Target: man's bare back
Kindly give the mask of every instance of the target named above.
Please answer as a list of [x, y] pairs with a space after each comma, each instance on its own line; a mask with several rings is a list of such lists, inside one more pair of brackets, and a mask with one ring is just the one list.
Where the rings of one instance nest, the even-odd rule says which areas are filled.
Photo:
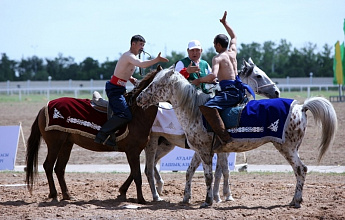
[[220, 53], [214, 57], [212, 61], [213, 65], [213, 69], [218, 67], [217, 76], [217, 77], [219, 81], [226, 80], [235, 80], [237, 72], [237, 66], [236, 53], [233, 51], [227, 51]]

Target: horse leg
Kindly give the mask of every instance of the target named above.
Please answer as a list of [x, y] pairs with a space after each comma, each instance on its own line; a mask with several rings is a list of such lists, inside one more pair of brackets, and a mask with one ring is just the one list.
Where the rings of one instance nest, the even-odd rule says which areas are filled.
[[[230, 172], [228, 164], [228, 158], [230, 153], [218, 153], [217, 156], [217, 169], [218, 167], [218, 163], [221, 168], [220, 170], [222, 171], [223, 177], [223, 196], [225, 197], [225, 201], [234, 201], [234, 199], [232, 196], [230, 187], [229, 182]], [[219, 184], [218, 186], [218, 197], [219, 195]], [[214, 194], [216, 192], [215, 189], [213, 190]], [[217, 178], [216, 176], [215, 178]], [[216, 187], [215, 185], [214, 187]], [[216, 171], [217, 173], [217, 170]], [[216, 183], [216, 180], [215, 181]], [[220, 180], [219, 181], [220, 183]]]
[[46, 141], [48, 152], [44, 164], [43, 162], [43, 166], [47, 178], [50, 192], [48, 198], [52, 198], [54, 200], [52, 201], [57, 201], [57, 192], [54, 181], [53, 176], [53, 171], [54, 165], [57, 159], [58, 155], [59, 152], [67, 137], [67, 135], [62, 135], [59, 140], [51, 140], [45, 137], [44, 138]]
[[65, 179], [65, 169], [70, 157], [71, 152], [73, 145], [74, 144], [70, 142], [66, 142], [62, 149], [60, 151], [54, 170], [58, 179], [60, 187], [62, 192], [63, 200], [67, 200], [74, 199], [70, 196]]
[[155, 184], [154, 178], [155, 162], [155, 155], [157, 150], [158, 142], [158, 137], [151, 137], [149, 142], [145, 149], [145, 156], [146, 160], [145, 165], [145, 172], [148, 182], [149, 183], [153, 199], [153, 201], [161, 201], [164, 199], [161, 199], [156, 189]]
[[126, 194], [129, 187], [133, 180], [133, 177], [131, 172], [130, 174], [126, 180], [119, 189], [119, 191], [120, 195], [117, 198], [124, 200], [126, 200]]
[[[127, 159], [131, 170], [130, 175], [123, 185], [119, 188], [120, 193], [120, 197], [126, 197], [126, 193], [133, 179], [135, 183], [137, 191], [137, 199], [139, 204], [145, 204], [146, 202], [143, 196], [142, 189], [142, 181], [140, 165], [140, 152], [134, 152], [136, 151], [126, 152]], [[131, 148], [131, 146], [128, 147]]]
[[184, 193], [183, 203], [190, 203], [191, 195], [192, 195], [191, 188], [191, 184], [193, 176], [196, 170], [199, 166], [201, 162], [201, 159], [199, 155], [195, 152], [188, 168], [186, 172], [186, 182], [185, 186]]
[[[214, 176], [215, 180], [214, 179], [213, 194], [213, 199], [214, 199], [216, 203], [218, 203], [222, 202], [222, 201], [219, 194], [220, 183], [222, 175], [222, 168], [223, 168], [220, 161], [223, 159], [225, 159], [220, 155], [224, 153], [218, 153], [217, 156], [217, 163], [215, 172]], [[223, 187], [225, 187], [224, 185]]]
[[[282, 145], [276, 144], [274, 144], [275, 146], [279, 151], [286, 159], [292, 167], [297, 181], [295, 191], [294, 197], [293, 198], [289, 205], [294, 207], [296, 208], [300, 208], [303, 200], [302, 197], [303, 192], [303, 188], [307, 172], [307, 166], [304, 165], [300, 158], [298, 154], [298, 150], [300, 143], [301, 145], [301, 140], [299, 143], [295, 144], [290, 144], [292, 143], [286, 144], [286, 143]], [[293, 146], [297, 146], [293, 148], [290, 147]]]
[[155, 156], [154, 171], [155, 178], [157, 187], [157, 191], [159, 195], [162, 195], [164, 183], [164, 181], [159, 172], [156, 166], [160, 159], [166, 155], [170, 152], [175, 148], [175, 146], [171, 144], [168, 140], [164, 139], [166, 140], [162, 142], [157, 149]]
[[201, 208], [205, 208], [211, 206], [213, 203], [213, 194], [212, 187], [213, 179], [212, 162], [213, 154], [203, 152], [205, 153], [203, 154], [201, 154], [200, 157], [202, 161], [204, 173], [205, 180], [206, 186], [206, 192], [207, 190], [205, 202], [199, 207]]

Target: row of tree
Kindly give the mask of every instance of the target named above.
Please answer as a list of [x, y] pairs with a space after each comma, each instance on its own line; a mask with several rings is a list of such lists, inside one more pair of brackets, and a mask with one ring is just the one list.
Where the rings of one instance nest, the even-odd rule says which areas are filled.
[[[238, 53], [237, 60], [240, 65], [243, 59], [247, 60], [250, 56], [256, 64], [269, 75], [268, 76], [277, 78], [294, 77], [309, 77], [310, 72], [315, 77], [333, 77], [333, 59], [332, 46], [325, 44], [320, 52], [316, 44], [308, 43], [300, 49], [293, 48], [291, 43], [289, 43], [285, 40], [281, 40], [279, 44], [269, 41], [263, 43], [262, 45], [258, 43], [244, 44], [238, 45]], [[23, 58], [19, 61], [11, 60], [5, 53], [1, 54], [0, 69], [0, 81], [23, 81], [30, 80], [34, 81], [47, 80], [50, 75], [53, 80], [87, 80], [92, 79], [96, 80], [103, 79], [110, 79], [117, 61], [107, 61], [100, 63], [89, 56], [83, 61], [77, 64], [72, 57], [64, 57], [60, 54], [54, 59], [44, 59], [34, 56], [27, 58]], [[167, 55], [169, 63], [159, 63], [165, 68], [169, 67], [179, 60], [186, 56], [184, 52], [171, 51], [171, 55]], [[213, 47], [203, 51], [202, 59], [206, 60], [211, 65], [212, 59], [216, 54]], [[140, 79], [139, 71], [137, 71], [134, 76]], [[148, 67], [145, 72], [151, 71]]]

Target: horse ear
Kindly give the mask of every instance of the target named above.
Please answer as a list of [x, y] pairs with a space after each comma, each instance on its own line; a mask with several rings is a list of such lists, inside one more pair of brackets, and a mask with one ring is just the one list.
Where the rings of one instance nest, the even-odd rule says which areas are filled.
[[246, 59], [243, 59], [243, 66], [245, 67], [249, 67], [251, 65], [244, 60]]
[[156, 70], [157, 70], [158, 73], [159, 71], [163, 70], [162, 66], [160, 65], [158, 65]]
[[248, 61], [250, 65], [255, 65], [250, 56], [248, 60]]

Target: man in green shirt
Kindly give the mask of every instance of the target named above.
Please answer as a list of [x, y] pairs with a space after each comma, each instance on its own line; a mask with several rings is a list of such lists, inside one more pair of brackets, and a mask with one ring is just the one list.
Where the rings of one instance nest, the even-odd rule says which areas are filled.
[[[187, 50], [188, 56], [177, 62], [175, 67], [175, 71], [177, 71], [181, 73], [186, 79], [190, 81], [190, 82], [194, 80], [205, 76], [212, 72], [212, 70], [208, 63], [204, 60], [201, 59], [202, 49], [201, 43], [197, 40], [193, 40], [189, 42]], [[209, 91], [205, 88], [205, 84], [203, 83], [197, 88], [201, 88], [204, 93], [209, 93]]]

